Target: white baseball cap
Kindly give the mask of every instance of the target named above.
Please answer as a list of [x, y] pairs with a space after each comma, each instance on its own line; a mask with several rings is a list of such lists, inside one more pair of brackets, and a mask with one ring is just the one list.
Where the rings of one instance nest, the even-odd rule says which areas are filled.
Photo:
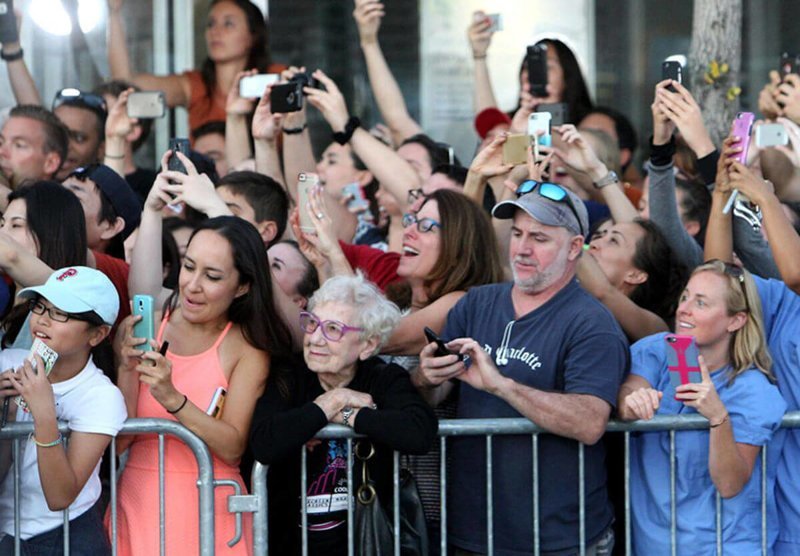
[[113, 284], [107, 276], [98, 270], [82, 266], [74, 266], [56, 270], [43, 285], [26, 288], [20, 291], [18, 295], [23, 298], [32, 298], [38, 295], [45, 298], [56, 307], [62, 311], [74, 314], [92, 311], [98, 315], [106, 324], [113, 326], [118, 315], [120, 303], [118, 294]]

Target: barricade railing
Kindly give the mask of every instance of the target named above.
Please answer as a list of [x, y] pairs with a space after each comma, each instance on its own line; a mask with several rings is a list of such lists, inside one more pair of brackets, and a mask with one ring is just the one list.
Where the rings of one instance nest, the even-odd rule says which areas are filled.
[[[213, 462], [208, 446], [197, 436], [178, 422], [169, 420], [149, 419], [128, 419], [118, 435], [158, 434], [159, 508], [159, 520], [160, 556], [166, 555], [165, 540], [165, 512], [164, 449], [165, 435], [171, 435], [179, 439], [191, 450], [198, 464], [198, 478], [197, 483], [199, 498], [198, 520], [199, 526], [199, 555], [204, 556], [213, 556], [215, 543], [214, 534], [214, 486], [229, 486], [225, 481], [214, 481]], [[112, 553], [117, 556], [117, 470], [116, 445], [112, 441], [110, 451], [110, 518]], [[12, 454], [14, 461], [18, 461], [21, 453], [21, 445], [34, 430], [33, 423], [10, 423], [0, 431], [0, 441], [7, 440], [12, 441]], [[14, 556], [20, 556], [20, 467], [14, 464], [14, 487], [15, 531]], [[64, 554], [69, 555], [69, 511], [64, 509]], [[59, 429], [67, 443], [69, 442], [69, 430], [67, 424], [59, 423]], [[241, 515], [237, 513], [237, 540], [241, 535]]]
[[[492, 446], [494, 436], [530, 436], [532, 444], [532, 491], [533, 517], [532, 522], [533, 540], [532, 553], [538, 556], [540, 552], [538, 482], [538, 437], [546, 431], [525, 418], [509, 419], [496, 419], [443, 420], [439, 422], [441, 528], [440, 533], [440, 554], [447, 554], [447, 438], [457, 436], [484, 436], [486, 440], [486, 501], [493, 500]], [[625, 554], [632, 554], [630, 518], [630, 434], [640, 432], [668, 432], [670, 440], [670, 476], [671, 516], [670, 537], [673, 556], [677, 553], [677, 530], [675, 437], [678, 432], [709, 429], [708, 419], [697, 414], [693, 415], [656, 416], [652, 420], [631, 422], [609, 421], [606, 432], [622, 433], [624, 437], [624, 532]], [[267, 507], [267, 467], [257, 463], [253, 469], [251, 494], [247, 505], [254, 508], [254, 554], [268, 554]], [[319, 439], [346, 439], [348, 464], [348, 556], [354, 556], [353, 439], [360, 438], [352, 429], [339, 425], [328, 425], [315, 436]], [[585, 491], [584, 444], [578, 444], [579, 516], [579, 553], [584, 556], [587, 548], [585, 513]], [[767, 555], [767, 449], [761, 449], [761, 536], [762, 554]], [[394, 452], [393, 484], [394, 554], [400, 556], [399, 454]], [[308, 553], [306, 489], [307, 478], [306, 463], [306, 450], [303, 446], [301, 456], [301, 502], [302, 552], [304, 556]], [[494, 504], [487, 503], [486, 514], [487, 556], [494, 555]], [[721, 497], [717, 492], [716, 507], [716, 526], [717, 554], [723, 553], [722, 538]], [[800, 411], [785, 414], [780, 428], [800, 428]]]

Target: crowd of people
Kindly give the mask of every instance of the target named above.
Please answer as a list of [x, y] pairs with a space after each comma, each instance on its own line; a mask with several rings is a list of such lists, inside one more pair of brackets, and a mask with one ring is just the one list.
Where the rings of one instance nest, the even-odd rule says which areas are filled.
[[[252, 554], [252, 518], [244, 517], [242, 541], [228, 547], [239, 526], [227, 503], [234, 482], [245, 491], [253, 460], [269, 465], [269, 541], [272, 554], [345, 554], [348, 542], [348, 494], [368, 484], [390, 516], [394, 450], [416, 480], [427, 526], [425, 554], [439, 554], [441, 528], [446, 526], [449, 555], [470, 556], [493, 551], [503, 556], [533, 553], [535, 521], [542, 554], [559, 555], [621, 553], [623, 446], [605, 431], [609, 420], [649, 420], [658, 415], [701, 415], [709, 424], [699, 431], [634, 433], [630, 441], [630, 523], [634, 554], [671, 554], [673, 517], [678, 553], [712, 554], [719, 532], [725, 553], [800, 555], [800, 484], [792, 464], [800, 454], [800, 434], [779, 427], [785, 412], [800, 409], [800, 158], [800, 74], [774, 71], [761, 92], [752, 138], [736, 131], [716, 146], [703, 122], [703, 110], [683, 83], [670, 78], [653, 85], [652, 122], [631, 123], [617, 107], [595, 106], [574, 53], [560, 39], [545, 39], [523, 54], [518, 83], [492, 84], [487, 55], [495, 29], [488, 14], [476, 11], [466, 32], [474, 61], [476, 152], [464, 163], [413, 119], [381, 49], [379, 33], [387, 6], [377, 0], [355, 0], [354, 18], [370, 84], [385, 125], [371, 129], [353, 113], [336, 83], [310, 60], [297, 67], [271, 61], [264, 17], [249, 0], [212, 0], [205, 35], [208, 56], [200, 69], [166, 77], [138, 73], [126, 50], [124, 0], [108, 0], [109, 82], [61, 90], [51, 103], [42, 100], [17, 41], [1, 44], [16, 101], [0, 126], [0, 270], [0, 395], [4, 422], [34, 423], [20, 450], [0, 442], [0, 554], [59, 554], [65, 542], [63, 510], [68, 510], [70, 554], [101, 554], [156, 555], [163, 537], [166, 554], [196, 554], [199, 541], [197, 463], [179, 439], [118, 434], [128, 417], [176, 420], [206, 443], [214, 459], [214, 477], [227, 483], [215, 489], [216, 554]], [[138, 167], [133, 154], [147, 141], [152, 120], [128, 116], [128, 100], [137, 91], [162, 91], [166, 107], [183, 106], [189, 110], [191, 149], [170, 148], [155, 169]], [[497, 436], [489, 462], [483, 437], [448, 438], [444, 463], [437, 438], [437, 420], [524, 417], [546, 430], [532, 447], [531, 436]], [[315, 159], [306, 116], [317, 110], [331, 129], [331, 141]], [[355, 468], [349, 474], [347, 440], [314, 438], [330, 422], [354, 429]], [[300, 82], [301, 106], [288, 112], [273, 106], [273, 88]], [[258, 98], [241, 96], [241, 81], [266, 72], [281, 74]], [[550, 110], [560, 118], [545, 135], [528, 133], [530, 117]], [[506, 113], [495, 101], [493, 86], [519, 88], [518, 105]], [[759, 127], [777, 125], [789, 141], [768, 147], [755, 140]], [[152, 330], [130, 304], [144, 295], [154, 302]], [[546, 52], [544, 86], [534, 87], [531, 56]], [[638, 136], [652, 133], [647, 163], [636, 166]], [[518, 135], [526, 136], [525, 160], [510, 160], [508, 153]], [[121, 473], [112, 478], [106, 465], [114, 441]], [[103, 495], [110, 481], [118, 481], [116, 508]], [[446, 469], [447, 523], [441, 510], [442, 469]], [[487, 505], [493, 508], [493, 542], [487, 535]], [[484, 483], [491, 462], [491, 500]]]

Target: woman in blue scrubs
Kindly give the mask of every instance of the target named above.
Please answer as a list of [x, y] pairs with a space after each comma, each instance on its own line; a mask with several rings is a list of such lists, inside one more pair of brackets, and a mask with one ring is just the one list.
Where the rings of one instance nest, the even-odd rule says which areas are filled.
[[[698, 349], [701, 381], [672, 387], [668, 366], [666, 334], [655, 334], [633, 345], [631, 372], [619, 392], [619, 417], [626, 420], [651, 419], [654, 415], [701, 414], [709, 420], [709, 429], [676, 433], [676, 470], [677, 540], [678, 554], [716, 554], [716, 492], [722, 496], [722, 540], [726, 554], [761, 554], [761, 448], [769, 444], [767, 462], [768, 520], [775, 524], [774, 478], [783, 437], [772, 440], [787, 406], [774, 383], [764, 333], [761, 306], [755, 283], [746, 270], [717, 260], [703, 264], [694, 271], [680, 299], [675, 324], [676, 334], [693, 336]], [[650, 432], [631, 436], [631, 513], [634, 553], [652, 555], [671, 554], [670, 442], [668, 432]], [[768, 544], [775, 541], [771, 533]]]

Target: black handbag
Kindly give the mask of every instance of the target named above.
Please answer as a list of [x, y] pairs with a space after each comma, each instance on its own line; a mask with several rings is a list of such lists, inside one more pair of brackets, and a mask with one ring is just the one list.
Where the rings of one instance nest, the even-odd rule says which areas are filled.
[[[374, 446], [369, 442], [369, 452], [365, 457], [360, 453], [361, 441], [355, 446], [355, 455], [362, 465], [362, 481], [357, 490], [355, 514], [355, 547], [357, 556], [385, 556], [394, 554], [393, 520], [389, 517], [378, 499], [374, 481], [370, 478], [367, 463], [375, 454]], [[399, 502], [400, 510], [400, 556], [429, 556], [429, 543], [426, 524], [422, 504], [413, 475], [407, 469], [401, 469], [400, 474]]]

